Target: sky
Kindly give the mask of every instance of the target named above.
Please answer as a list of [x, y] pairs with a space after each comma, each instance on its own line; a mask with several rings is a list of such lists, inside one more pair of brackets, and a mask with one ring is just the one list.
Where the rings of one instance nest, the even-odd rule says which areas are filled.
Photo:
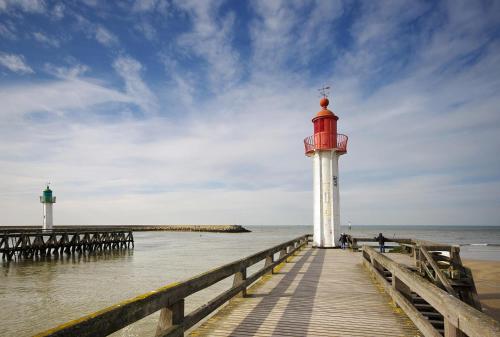
[[330, 108], [339, 117], [338, 130], [349, 136], [348, 153], [340, 158], [341, 223], [357, 225], [500, 225], [500, 1], [340, 1], [285, 0], [281, 1], [165, 0], [75, 1], [0, 0], [0, 225], [37, 225], [42, 223], [42, 208], [38, 198], [48, 180], [55, 194], [54, 219], [55, 225], [175, 224], [312, 225], [312, 160], [304, 155], [303, 139], [313, 133], [311, 118], [320, 110], [318, 87], [330, 85]]

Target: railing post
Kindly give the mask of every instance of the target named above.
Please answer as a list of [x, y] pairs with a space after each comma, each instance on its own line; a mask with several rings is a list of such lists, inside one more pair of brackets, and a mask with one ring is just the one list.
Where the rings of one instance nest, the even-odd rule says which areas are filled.
[[[246, 268], [243, 268], [238, 272], [234, 274], [233, 285], [233, 287], [237, 286], [244, 282], [246, 279], [247, 275]], [[242, 291], [238, 293], [235, 297], [245, 297], [247, 294], [246, 286]]]
[[415, 245], [413, 249], [414, 251], [414, 257], [413, 255], [415, 267], [421, 272], [420, 261], [420, 246], [416, 245]]
[[357, 242], [357, 240], [358, 239], [354, 238], [352, 240], [352, 245], [351, 247], [352, 251], [357, 252], [359, 249]]
[[393, 273], [392, 276], [392, 288], [399, 292], [409, 300], [411, 301], [411, 289], [404, 283]]
[[[273, 264], [274, 260], [274, 254], [271, 255], [267, 257], [266, 256], [265, 263], [264, 267], [267, 267]], [[273, 268], [267, 273], [265, 274], [273, 274], [274, 272]]]
[[[279, 253], [279, 259], [281, 259], [286, 256], [287, 252], [287, 247], [284, 247], [286, 248], [280, 250]], [[284, 262], [288, 262], [286, 260], [286, 258]]]
[[[156, 332], [155, 337], [159, 337], [163, 336], [166, 331], [176, 325], [180, 326], [184, 319], [184, 299], [182, 299], [168, 307], [161, 309], [157, 328]], [[182, 337], [182, 329], [178, 331]]]
[[376, 259], [372, 258], [372, 263], [373, 267], [377, 270], [382, 274], [384, 269]]
[[456, 327], [452, 324], [451, 325], [450, 321], [445, 318], [444, 323], [444, 337], [465, 337], [465, 334], [464, 334]]

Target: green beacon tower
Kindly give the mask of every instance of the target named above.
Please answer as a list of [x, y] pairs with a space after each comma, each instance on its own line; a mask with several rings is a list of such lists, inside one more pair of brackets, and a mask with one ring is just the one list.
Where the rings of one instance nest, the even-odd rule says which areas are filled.
[[56, 201], [56, 197], [54, 196], [52, 191], [49, 187], [48, 183], [47, 186], [40, 197], [40, 201], [43, 205], [43, 230], [51, 230], [53, 227], [53, 205]]

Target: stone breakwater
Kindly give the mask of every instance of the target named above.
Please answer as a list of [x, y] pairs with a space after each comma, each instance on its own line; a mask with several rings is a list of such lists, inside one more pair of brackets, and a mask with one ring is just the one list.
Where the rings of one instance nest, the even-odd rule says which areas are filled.
[[[113, 226], [105, 225], [102, 226], [54, 226], [55, 231], [102, 231], [124, 230], [141, 231], [173, 231], [196, 232], [209, 232], [232, 233], [237, 233], [252, 232], [240, 225], [111, 225]], [[41, 226], [0, 226], [0, 232], [4, 231], [11, 232], [41, 231]]]
[[249, 232], [251, 231], [240, 225], [133, 225], [125, 227], [130, 228], [134, 231], [174, 231], [197, 232], [213, 232], [236, 233]]

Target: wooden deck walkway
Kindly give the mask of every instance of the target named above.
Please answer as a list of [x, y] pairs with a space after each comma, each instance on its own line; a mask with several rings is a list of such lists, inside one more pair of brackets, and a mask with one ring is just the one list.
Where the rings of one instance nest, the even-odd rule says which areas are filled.
[[190, 336], [320, 336], [328, 337], [341, 336], [368, 336], [372, 337], [409, 336], [421, 336], [417, 328], [402, 311], [393, 306], [390, 298], [376, 285], [362, 265], [361, 253], [354, 253], [349, 251], [316, 249], [309, 247], [300, 252], [276, 274], [266, 277], [248, 290], [248, 296], [244, 298], [235, 298], [225, 307], [190, 333]]

